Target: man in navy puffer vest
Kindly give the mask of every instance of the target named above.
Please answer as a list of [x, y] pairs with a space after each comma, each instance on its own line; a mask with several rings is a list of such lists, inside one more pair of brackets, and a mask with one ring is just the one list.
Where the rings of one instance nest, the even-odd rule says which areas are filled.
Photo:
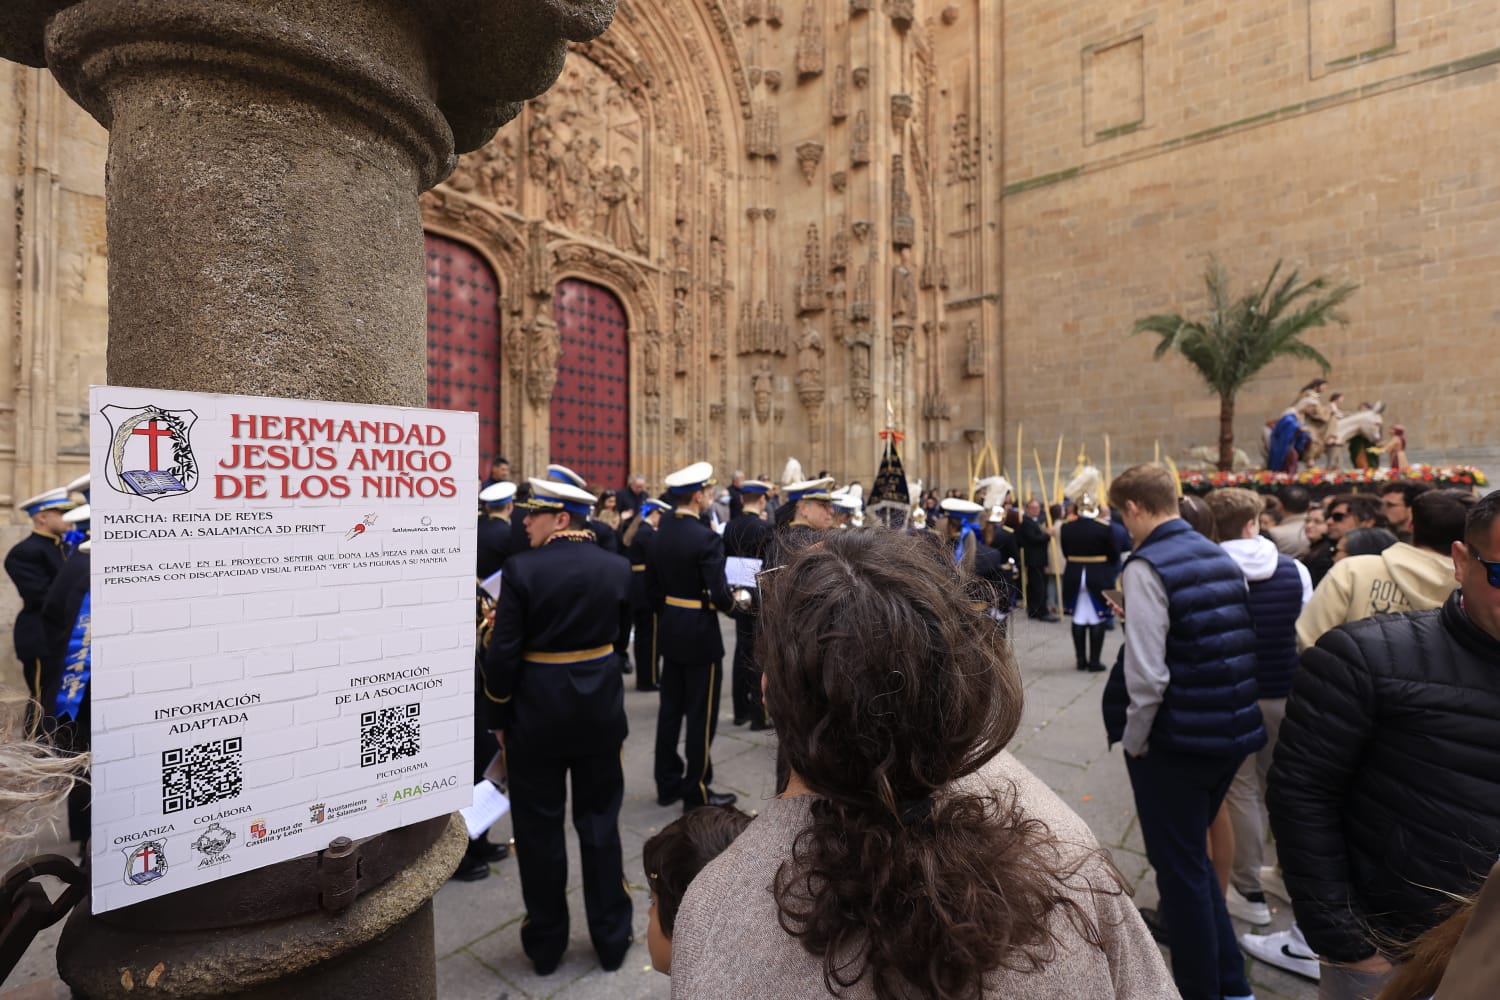
[[1179, 518], [1174, 476], [1161, 465], [1147, 464], [1128, 469], [1110, 485], [1109, 494], [1136, 546], [1121, 575], [1126, 623], [1122, 674], [1106, 687], [1104, 713], [1109, 742], [1122, 741], [1145, 847], [1156, 873], [1162, 915], [1170, 935], [1173, 976], [1184, 1000], [1227, 1000], [1252, 996], [1235, 933], [1206, 850], [1207, 832], [1243, 759], [1265, 745], [1266, 735], [1257, 701], [1257, 652], [1244, 573], [1224, 550]]
[[1217, 537], [1225, 551], [1236, 561], [1247, 579], [1252, 623], [1257, 639], [1257, 677], [1260, 707], [1268, 741], [1262, 749], [1245, 760], [1236, 775], [1226, 798], [1234, 835], [1233, 875], [1226, 902], [1231, 914], [1258, 926], [1268, 924], [1271, 918], [1261, 879], [1266, 830], [1264, 817], [1266, 779], [1299, 659], [1296, 626], [1300, 613], [1312, 596], [1310, 573], [1302, 563], [1278, 551], [1275, 541], [1261, 534], [1259, 520], [1265, 504], [1261, 495], [1244, 488], [1217, 489], [1204, 498], [1214, 516]]

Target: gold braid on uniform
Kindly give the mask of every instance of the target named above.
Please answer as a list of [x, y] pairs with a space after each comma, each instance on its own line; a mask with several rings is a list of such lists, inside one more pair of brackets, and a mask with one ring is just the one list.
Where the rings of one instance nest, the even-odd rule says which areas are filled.
[[596, 542], [596, 538], [592, 532], [586, 529], [571, 529], [557, 532], [549, 536], [543, 544], [547, 545], [557, 541], [580, 542]]
[[488, 643], [493, 627], [492, 623], [487, 620], [487, 613], [494, 608], [495, 602], [485, 591], [479, 590], [476, 596], [476, 644], [478, 649], [487, 649]]

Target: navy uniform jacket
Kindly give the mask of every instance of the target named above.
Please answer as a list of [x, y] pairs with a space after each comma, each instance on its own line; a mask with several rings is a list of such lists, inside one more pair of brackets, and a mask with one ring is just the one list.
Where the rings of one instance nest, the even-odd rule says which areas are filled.
[[[48, 649], [43, 661], [43, 669], [40, 684], [45, 715], [51, 717], [55, 710], [68, 648], [85, 596], [90, 592], [90, 552], [76, 552], [65, 563], [50, 588], [41, 613]], [[86, 690], [76, 718], [78, 724], [63, 727], [53, 735], [53, 743], [70, 752], [81, 752], [89, 749], [90, 738], [88, 706], [90, 698]]]
[[506, 564], [494, 625], [484, 660], [484, 691], [491, 710], [489, 727], [506, 731], [507, 739], [532, 751], [570, 757], [617, 751], [627, 734], [619, 661], [627, 646], [631, 620], [628, 596], [630, 569], [625, 558], [602, 550], [587, 531], [563, 532], [541, 547], [513, 556]]
[[669, 517], [665, 512], [656, 534], [654, 552], [645, 572], [648, 595], [658, 614], [658, 648], [663, 658], [691, 665], [722, 660], [723, 646], [716, 609], [728, 612], [734, 604], [725, 576], [724, 540], [699, 518], [683, 511], [673, 511]]
[[1079, 518], [1063, 524], [1060, 530], [1060, 545], [1062, 553], [1067, 562], [1064, 575], [1063, 608], [1070, 613], [1074, 608], [1081, 588], [1086, 587], [1101, 615], [1106, 606], [1103, 600], [1103, 591], [1115, 586], [1119, 563], [1119, 552], [1111, 525], [1095, 519]]
[[[597, 544], [606, 551], [612, 553], [620, 553], [617, 536], [614, 529], [600, 521], [589, 519], [585, 527], [592, 533]], [[512, 556], [531, 548], [528, 534], [524, 529], [524, 521], [513, 526], [510, 537], [508, 554]]]
[[646, 591], [646, 569], [652, 558], [657, 530], [648, 522], [641, 520], [630, 543], [628, 555], [632, 570], [630, 590], [630, 598], [633, 609], [638, 613], [649, 611], [653, 608]]
[[64, 561], [60, 539], [35, 531], [13, 546], [4, 560], [5, 570], [15, 585], [22, 599], [22, 609], [15, 620], [14, 639], [16, 655], [25, 664], [48, 657], [48, 646], [42, 619], [42, 608], [52, 583], [62, 568]]
[[510, 553], [512, 526], [506, 519], [481, 514], [478, 523], [477, 567], [477, 578], [482, 581], [501, 569]]
[[726, 555], [740, 558], [764, 559], [775, 531], [768, 521], [753, 513], [743, 513], [729, 521], [723, 536]]

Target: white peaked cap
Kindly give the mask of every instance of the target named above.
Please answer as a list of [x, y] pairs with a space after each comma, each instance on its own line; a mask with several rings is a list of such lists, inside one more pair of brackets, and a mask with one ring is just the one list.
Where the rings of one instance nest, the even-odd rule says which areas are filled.
[[514, 482], [502, 481], [493, 484], [480, 491], [479, 500], [484, 503], [497, 504], [510, 502], [518, 491]]

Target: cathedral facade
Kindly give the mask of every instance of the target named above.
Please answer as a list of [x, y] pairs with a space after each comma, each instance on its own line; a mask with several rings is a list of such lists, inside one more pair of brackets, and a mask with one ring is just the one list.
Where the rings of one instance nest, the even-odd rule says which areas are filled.
[[[486, 453], [506, 455], [521, 476], [563, 460], [605, 487], [638, 470], [653, 480], [693, 458], [774, 476], [788, 459], [868, 484], [886, 425], [903, 431], [909, 473], [931, 485], [960, 486], [987, 442], [1010, 470], [1034, 471], [1034, 446], [1050, 468], [1057, 437], [1100, 458], [1107, 432], [1116, 465], [1215, 441], [1217, 404], [1180, 360], [1153, 361], [1151, 340], [1128, 335], [1137, 316], [1203, 308], [1202, 271], [1214, 253], [1244, 286], [1263, 281], [1275, 262], [1359, 284], [1345, 326], [1312, 332], [1349, 401], [1383, 399], [1420, 460], [1494, 460], [1496, 305], [1492, 290], [1500, 271], [1500, 165], [1483, 139], [1500, 121], [1500, 8], [1475, 0], [1263, 0], [1185, 5], [1154, 0], [625, 0], [605, 36], [572, 49], [560, 80], [421, 200], [428, 252], [430, 405], [480, 410]], [[0, 503], [70, 479], [86, 467], [86, 385], [104, 380], [107, 260], [102, 181], [108, 137], [40, 71], [5, 64], [11, 97], [0, 104], [1, 249], [15, 276], [0, 284], [0, 312], [12, 326], [0, 351]], [[1278, 362], [1240, 396], [1237, 442], [1254, 456], [1262, 422], [1279, 414], [1316, 370]]]

